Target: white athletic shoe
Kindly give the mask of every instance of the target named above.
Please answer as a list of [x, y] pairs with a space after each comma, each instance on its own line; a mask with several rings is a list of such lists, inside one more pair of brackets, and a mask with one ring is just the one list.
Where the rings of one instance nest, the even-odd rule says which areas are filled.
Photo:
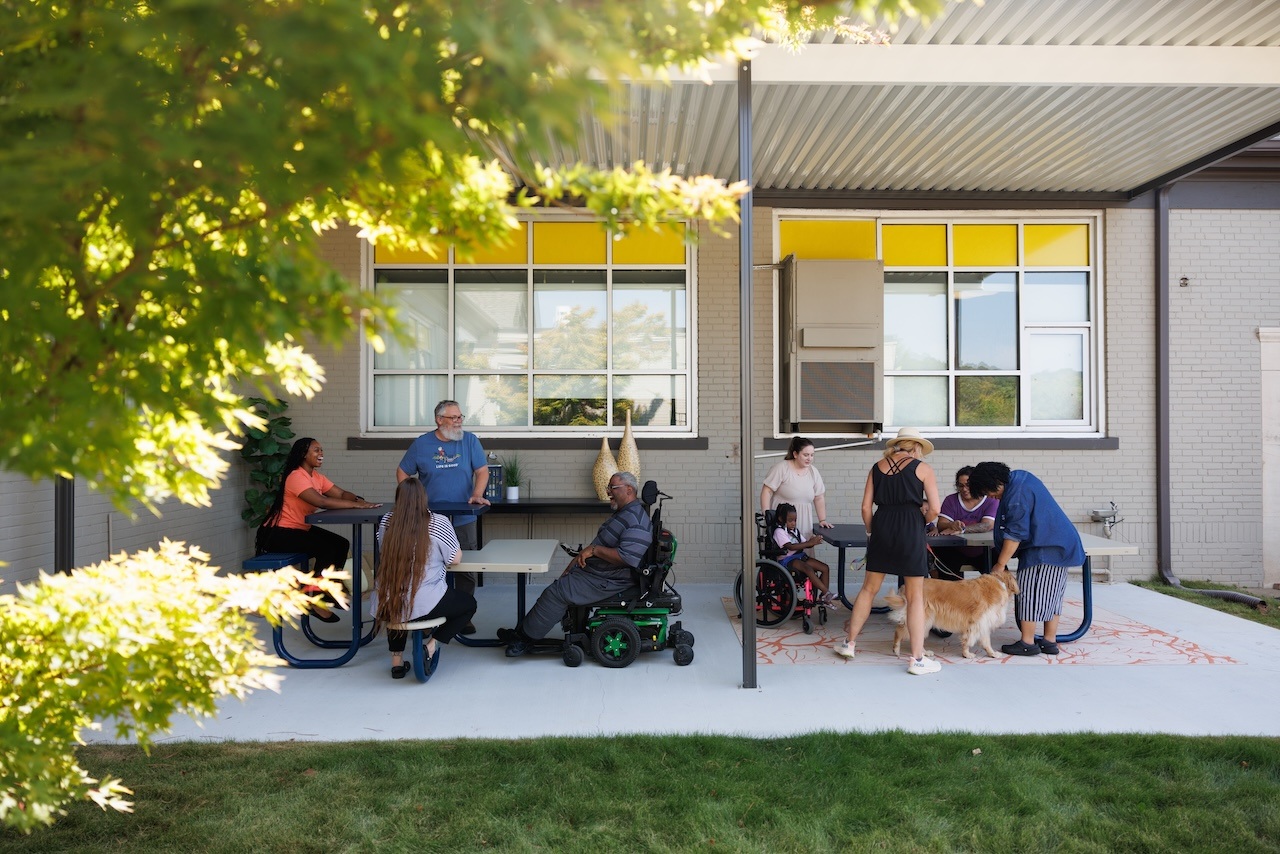
[[934, 659], [927, 656], [921, 658], [912, 660], [907, 669], [908, 673], [914, 675], [925, 675], [939, 672], [941, 669], [941, 664]]
[[846, 641], [838, 645], [834, 650], [835, 654], [847, 660], [853, 660], [855, 656], [855, 643]]

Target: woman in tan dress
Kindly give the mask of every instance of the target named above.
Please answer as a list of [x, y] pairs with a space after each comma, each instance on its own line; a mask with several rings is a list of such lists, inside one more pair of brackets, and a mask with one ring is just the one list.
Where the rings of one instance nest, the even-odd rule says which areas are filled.
[[791, 442], [784, 459], [770, 470], [764, 481], [760, 497], [761, 511], [773, 510], [783, 503], [791, 504], [796, 508], [797, 516], [796, 529], [805, 540], [811, 538], [817, 528], [832, 528], [832, 524], [827, 521], [825, 499], [825, 487], [821, 475], [813, 464], [815, 449], [811, 440], [796, 436]]

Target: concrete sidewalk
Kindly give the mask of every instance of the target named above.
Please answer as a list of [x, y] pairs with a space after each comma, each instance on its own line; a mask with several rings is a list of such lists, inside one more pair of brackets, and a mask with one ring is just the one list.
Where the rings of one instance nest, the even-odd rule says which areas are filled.
[[[722, 603], [729, 585], [682, 585], [684, 627], [696, 634], [695, 662], [677, 668], [669, 652], [645, 653], [627, 669], [609, 670], [588, 659], [580, 668], [567, 668], [556, 655], [506, 659], [501, 648], [445, 647], [438, 672], [428, 684], [390, 678], [385, 640], [379, 636], [344, 667], [327, 670], [285, 669], [282, 693], [257, 692], [244, 701], [224, 700], [220, 717], [198, 724], [186, 718], [177, 719], [169, 740], [340, 740], [426, 738], [512, 738], [649, 733], [706, 733], [769, 737], [824, 730], [863, 731], [898, 729], [913, 732], [956, 730], [997, 733], [1118, 732], [1280, 736], [1280, 631], [1126, 584], [1094, 586], [1096, 608], [1212, 652], [1217, 663], [1090, 665], [1085, 655], [1072, 667], [1032, 659], [950, 663], [937, 675], [914, 677], [870, 636], [858, 646], [879, 657], [845, 665], [759, 664], [757, 689], [742, 689], [742, 649]], [[478, 590], [481, 606], [476, 621], [483, 635], [512, 622], [514, 587], [492, 583]], [[1015, 637], [1011, 622], [994, 634], [996, 646]], [[848, 611], [835, 610], [829, 629], [844, 623]], [[1077, 583], [1068, 586], [1068, 599], [1080, 597]], [[89, 740], [109, 741], [104, 733], [88, 733]]]

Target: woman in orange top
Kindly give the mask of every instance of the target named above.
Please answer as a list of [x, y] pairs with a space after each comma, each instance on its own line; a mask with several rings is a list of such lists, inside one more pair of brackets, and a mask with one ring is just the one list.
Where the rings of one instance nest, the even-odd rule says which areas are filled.
[[[304, 552], [315, 559], [313, 572], [317, 574], [327, 568], [344, 566], [349, 552], [349, 541], [336, 533], [307, 523], [305, 517], [318, 509], [374, 508], [381, 505], [366, 502], [360, 497], [335, 485], [317, 470], [323, 465], [324, 453], [319, 441], [305, 436], [295, 441], [287, 458], [275, 500], [256, 538], [256, 552]], [[336, 622], [340, 618], [327, 608], [316, 607], [311, 614], [326, 622]]]

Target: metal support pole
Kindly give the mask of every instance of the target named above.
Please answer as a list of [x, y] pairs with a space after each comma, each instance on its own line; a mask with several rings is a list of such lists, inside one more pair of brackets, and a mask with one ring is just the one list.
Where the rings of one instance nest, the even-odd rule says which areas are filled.
[[75, 482], [73, 478], [57, 476], [54, 483], [55, 496], [54, 521], [54, 567], [56, 572], [69, 574], [74, 567], [75, 513]]
[[[741, 528], [743, 588], [742, 628], [743, 688], [757, 689], [755, 604], [756, 584], [754, 541], [753, 454], [752, 406], [753, 392], [752, 368], [753, 290], [753, 198], [750, 189], [740, 202], [739, 265], [740, 293], [740, 399]], [[740, 59], [737, 80], [738, 119], [739, 179], [750, 184], [752, 180], [752, 104], [751, 61]]]
[[1171, 390], [1170, 365], [1170, 322], [1169, 269], [1170, 265], [1169, 212], [1169, 186], [1164, 186], [1155, 191], [1155, 241], [1156, 353], [1157, 367], [1156, 400], [1156, 468], [1157, 566], [1159, 574], [1167, 579], [1173, 576], [1171, 553], [1171, 457], [1170, 412]]

